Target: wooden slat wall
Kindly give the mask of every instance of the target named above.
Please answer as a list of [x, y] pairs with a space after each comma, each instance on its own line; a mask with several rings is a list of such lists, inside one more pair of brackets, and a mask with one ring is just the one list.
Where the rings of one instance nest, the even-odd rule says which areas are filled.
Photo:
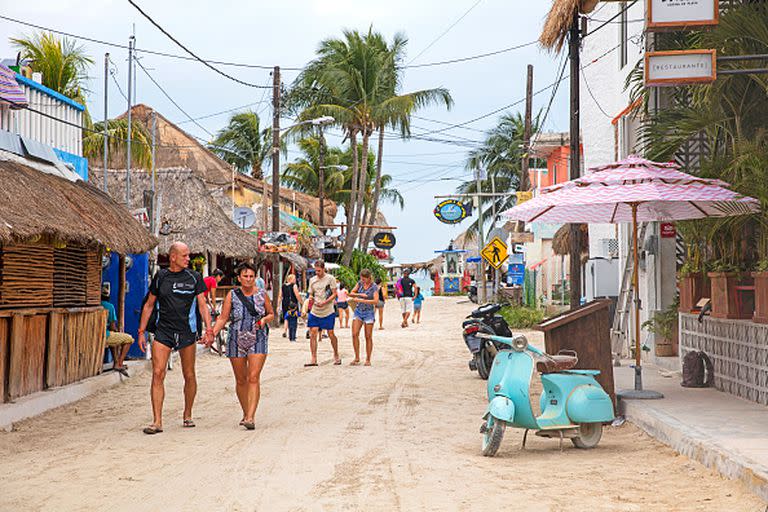
[[0, 308], [16, 308], [50, 306], [53, 302], [53, 270], [54, 266], [53, 247], [45, 245], [17, 244], [0, 246]]
[[47, 314], [26, 315], [15, 314], [11, 317], [10, 338], [10, 361], [8, 369], [8, 400], [13, 400], [21, 396], [40, 391], [44, 388], [44, 378]]
[[87, 252], [85, 248], [69, 245], [63, 248], [54, 249], [53, 303], [54, 307], [73, 306], [84, 306], [87, 301], [87, 285], [88, 279]]
[[86, 254], [86, 304], [90, 306], [96, 306], [100, 305], [101, 281], [102, 268], [101, 259], [101, 250], [97, 249], [89, 249]]
[[7, 318], [0, 317], [0, 403], [7, 401], [7, 392], [8, 376], [7, 372], [9, 359], [9, 347], [10, 319], [6, 317]]
[[49, 322], [48, 339], [47, 377], [46, 382], [48, 387], [61, 386], [98, 374], [101, 370], [106, 340], [106, 312], [103, 308], [97, 307], [77, 312], [51, 312]]

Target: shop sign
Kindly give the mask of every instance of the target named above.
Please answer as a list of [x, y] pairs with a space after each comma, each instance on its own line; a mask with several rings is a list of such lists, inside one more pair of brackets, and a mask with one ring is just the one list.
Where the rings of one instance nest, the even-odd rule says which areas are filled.
[[676, 227], [674, 223], [669, 222], [665, 222], [660, 224], [660, 230], [661, 238], [675, 238], [677, 233], [676, 232]]
[[395, 246], [396, 242], [396, 238], [393, 233], [385, 232], [380, 232], [373, 236], [373, 240], [374, 246], [379, 249], [391, 249]]
[[469, 215], [466, 206], [461, 201], [454, 199], [448, 199], [439, 203], [435, 208], [433, 212], [436, 218], [441, 222], [448, 224], [456, 224], [462, 221]]
[[259, 252], [264, 253], [281, 253], [286, 252], [299, 253], [297, 233], [279, 232], [272, 232], [258, 231], [258, 244]]
[[648, 29], [683, 29], [691, 27], [696, 27], [714, 25], [718, 24], [719, 10], [718, 0], [647, 0], [646, 19]]
[[533, 198], [533, 192], [531, 191], [520, 191], [516, 192], [517, 201], [517, 205], [519, 205]]
[[507, 281], [508, 285], [523, 285], [525, 276], [525, 263], [515, 263], [508, 266]]
[[716, 50], [679, 50], [677, 51], [669, 51], [647, 52], [645, 56], [645, 86], [672, 86], [688, 84], [709, 83], [716, 79]]

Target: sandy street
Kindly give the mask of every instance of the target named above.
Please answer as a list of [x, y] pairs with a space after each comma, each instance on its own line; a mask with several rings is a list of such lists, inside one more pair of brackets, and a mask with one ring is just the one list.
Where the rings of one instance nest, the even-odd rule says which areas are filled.
[[518, 451], [523, 432], [508, 428], [499, 456], [490, 459], [480, 456], [480, 417], [486, 405], [484, 382], [466, 368], [468, 356], [460, 336], [460, 320], [473, 307], [454, 298], [428, 298], [422, 324], [405, 330], [398, 326], [396, 302], [388, 302], [385, 331], [375, 331], [374, 367], [351, 367], [351, 334], [343, 330], [340, 337], [344, 366], [332, 366], [328, 342], [321, 343], [320, 367], [305, 369], [307, 343], [290, 344], [278, 334], [271, 337], [271, 353], [265, 369], [256, 431], [247, 431], [237, 425], [240, 418], [228, 360], [207, 354], [198, 359], [199, 388], [194, 429], [181, 429], [181, 376], [179, 367], [169, 373], [164, 434], [149, 437], [140, 432], [150, 419], [148, 373], [77, 403], [20, 424], [14, 432], [0, 434], [0, 511], [108, 511], [425, 510], [604, 510], [609, 511], [696, 510], [763, 511], [766, 506], [740, 484], [722, 478], [656, 442], [629, 424], [607, 430], [598, 448], [582, 452], [568, 443], [562, 454], [556, 441], [531, 436], [527, 451]]

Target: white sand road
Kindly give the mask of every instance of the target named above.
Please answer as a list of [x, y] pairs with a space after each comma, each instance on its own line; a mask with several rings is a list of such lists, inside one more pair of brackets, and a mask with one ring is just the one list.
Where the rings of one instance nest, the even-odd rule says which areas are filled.
[[207, 354], [198, 358], [198, 398], [195, 409], [196, 429], [181, 429], [181, 377], [179, 369], [169, 372], [164, 433], [152, 437], [140, 433], [150, 419], [147, 373], [130, 379], [124, 384], [20, 424], [12, 433], [0, 433], [0, 511], [100, 511], [463, 510], [696, 510], [763, 511], [766, 505], [739, 483], [726, 480], [647, 437], [630, 424], [607, 430], [598, 448], [582, 452], [569, 443], [561, 454], [556, 441], [530, 436], [527, 451], [519, 451], [522, 432], [509, 428], [497, 458], [480, 456], [480, 417], [486, 405], [485, 383], [467, 368], [468, 355], [460, 337], [460, 322], [473, 306], [453, 298], [428, 298], [422, 324], [401, 330], [396, 303], [389, 301], [384, 331], [375, 331], [374, 367], [351, 367], [351, 335], [347, 329], [340, 334], [344, 366], [333, 366], [327, 341], [321, 344], [320, 367], [304, 369], [308, 350], [306, 342], [291, 344], [273, 332], [255, 432], [237, 426], [240, 417], [228, 360]]

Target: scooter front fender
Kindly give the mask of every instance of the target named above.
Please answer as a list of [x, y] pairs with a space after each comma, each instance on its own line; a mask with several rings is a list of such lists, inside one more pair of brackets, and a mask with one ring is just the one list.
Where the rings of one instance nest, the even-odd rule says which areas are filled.
[[502, 396], [496, 396], [490, 402], [482, 419], [487, 419], [489, 415], [490, 415], [499, 420], [512, 423], [514, 419], [515, 407], [513, 402], [509, 398]]

